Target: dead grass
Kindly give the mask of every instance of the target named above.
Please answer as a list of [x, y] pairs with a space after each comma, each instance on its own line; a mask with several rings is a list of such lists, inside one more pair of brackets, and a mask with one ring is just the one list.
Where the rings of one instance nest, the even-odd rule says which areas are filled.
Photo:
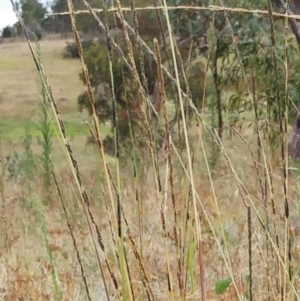
[[[67, 121], [67, 135], [71, 142], [73, 153], [80, 169], [83, 185], [91, 202], [90, 207], [106, 250], [102, 252], [97, 244], [94, 248], [95, 229], [90, 230], [76, 182], [64, 153], [61, 139], [53, 139], [53, 166], [69, 217], [65, 217], [55, 185], [51, 187], [51, 207], [41, 206], [45, 193], [41, 173], [37, 173], [31, 181], [21, 176], [17, 181], [8, 181], [5, 157], [15, 151], [22, 154], [22, 131], [27, 121], [36, 122], [37, 76], [26, 45], [21, 43], [1, 45], [0, 54], [1, 75], [5, 74], [5, 81], [0, 83], [3, 109], [0, 114], [2, 131], [9, 130], [1, 144], [1, 158], [0, 187], [2, 206], [0, 210], [0, 268], [2, 272], [0, 280], [0, 300], [55, 300], [49, 252], [53, 255], [60, 289], [63, 293], [62, 300], [87, 300], [76, 251], [80, 254], [82, 267], [85, 273], [92, 300], [107, 300], [104, 285], [106, 281], [111, 300], [128, 299], [126, 295], [122, 295], [122, 278], [119, 260], [120, 253], [117, 228], [108, 186], [104, 174], [103, 160], [95, 147], [85, 145], [85, 132], [73, 125], [68, 128], [68, 123], [82, 123], [83, 116], [77, 113], [76, 98], [83, 88], [78, 77], [80, 66], [78, 61], [61, 60], [60, 55], [64, 43], [60, 41], [44, 41], [41, 45], [46, 71], [64, 121]], [[191, 201], [190, 183], [181, 160], [185, 160], [187, 154], [182, 151], [180, 161], [172, 150], [174, 170], [173, 178], [178, 224], [174, 223], [173, 203], [166, 176], [168, 168], [166, 158], [159, 160], [159, 174], [163, 189], [158, 193], [155, 187], [157, 180], [150, 165], [150, 154], [145, 152], [136, 177], [132, 160], [120, 168], [119, 176], [115, 159], [107, 160], [112, 179], [119, 179], [120, 191], [118, 197], [124, 213], [123, 218], [124, 243], [134, 300], [147, 300], [142, 275], [144, 271], [154, 300], [171, 300], [166, 266], [169, 264], [174, 292], [174, 300], [180, 300], [177, 278], [179, 272], [174, 225], [179, 234], [181, 259], [187, 294], [184, 300], [199, 300], [201, 295], [199, 266], [195, 235], [196, 228], [191, 215], [187, 215]], [[189, 129], [189, 136], [193, 158], [193, 170], [198, 211], [202, 234], [204, 275], [207, 300], [239, 300], [248, 290], [247, 276], [249, 275], [247, 206], [252, 202], [260, 215], [264, 216], [265, 210], [263, 198], [255, 171], [255, 164], [247, 146], [238, 136], [232, 137], [225, 131], [223, 145], [229, 160], [223, 154], [211, 173], [212, 183], [199, 140], [199, 127]], [[267, 290], [267, 281], [277, 293], [276, 282], [284, 273], [276, 269], [277, 259], [265, 250], [265, 233], [253, 209], [252, 213], [253, 273], [253, 300], [275, 300], [279, 296]], [[279, 160], [272, 160], [275, 214], [273, 216], [268, 204], [270, 225], [276, 224], [281, 246], [280, 251], [283, 257], [284, 223], [284, 213], [281, 171]], [[215, 294], [214, 287], [216, 280], [228, 278], [231, 271], [236, 283], [220, 296]], [[31, 145], [34, 156], [40, 155], [42, 149], [37, 143], [36, 127], [32, 126], [31, 134], [35, 142]], [[295, 208], [298, 202], [295, 185], [291, 180], [289, 194], [291, 208]], [[251, 132], [242, 130], [241, 134], [255, 150], [256, 139]], [[299, 263], [298, 244], [291, 249], [294, 253], [293, 261], [295, 272]], [[67, 222], [71, 225], [77, 245], [73, 246]], [[209, 156], [211, 148], [205, 132], [205, 150]], [[233, 168], [245, 187], [244, 191], [232, 172]], [[113, 288], [111, 272], [118, 281], [118, 289]], [[103, 270], [102, 276], [97, 261], [96, 252], [100, 252], [100, 263]], [[162, 214], [166, 216], [164, 236], [162, 226]], [[298, 219], [297, 212], [291, 209], [291, 215]], [[270, 269], [266, 277], [265, 263]], [[105, 263], [105, 258], [109, 263], [111, 273]], [[264, 163], [258, 162], [260, 172]], [[43, 230], [43, 217], [47, 228]], [[117, 199], [115, 189], [112, 196]], [[47, 250], [46, 238], [50, 242]]]
[[[2, 274], [0, 299], [8, 300], [53, 300], [53, 287], [51, 279], [51, 271], [37, 213], [31, 200], [42, 194], [42, 184], [37, 179], [29, 196], [27, 189], [8, 182], [5, 185], [5, 201], [1, 210], [1, 224], [2, 234], [7, 233], [9, 237], [1, 236], [1, 266]], [[222, 226], [225, 231], [229, 255], [232, 261], [234, 274], [239, 284], [240, 293], [244, 293], [248, 290], [245, 278], [248, 272], [246, 208], [229, 167], [222, 159], [217, 166], [218, 174], [214, 176], [214, 186], [219, 207], [217, 211], [214, 201], [214, 197], [206, 173], [202, 156], [200, 152], [194, 164], [199, 167], [195, 173], [197, 194], [219, 240], [222, 241]], [[129, 164], [121, 177], [122, 187], [122, 205], [129, 225], [130, 235], [138, 247], [143, 249], [143, 263], [155, 294], [156, 300], [167, 300], [169, 296], [165, 274], [165, 254], [163, 239], [161, 233], [160, 208], [156, 204], [156, 194], [152, 170], [145, 170], [138, 181], [138, 190], [143, 206], [143, 214], [139, 216], [138, 205], [134, 199], [136, 193], [130, 175], [131, 165]], [[47, 224], [50, 247], [55, 259], [58, 276], [65, 300], [85, 300], [85, 294], [76, 255], [61, 207], [54, 191], [52, 207], [44, 209]], [[78, 243], [78, 247], [93, 300], [106, 300], [102, 278], [98, 269], [90, 234], [81, 207], [74, 180], [66, 164], [59, 167], [58, 177], [70, 217], [70, 221]], [[102, 169], [96, 154], [87, 149], [83, 161], [79, 162], [84, 180], [84, 184], [92, 200], [93, 213], [100, 228], [109, 261], [118, 280], [120, 280], [119, 268], [116, 259], [116, 251], [111, 232], [110, 224], [114, 219], [108, 200], [108, 193], [101, 178]], [[237, 300], [237, 295], [232, 285], [221, 297], [214, 294], [214, 281], [228, 277], [224, 261], [202, 211], [200, 211], [202, 223], [205, 275], [208, 300]], [[239, 139], [225, 141], [225, 147], [236, 171], [246, 185], [259, 210], [263, 212], [263, 205], [247, 148]], [[186, 201], [189, 197], [189, 188], [181, 172], [176, 169], [175, 175], [177, 207], [181, 223], [186, 223], [184, 214]], [[128, 236], [125, 235], [125, 244], [133, 285], [137, 300], [144, 300], [140, 287], [141, 283], [138, 265]], [[263, 238], [258, 221], [253, 217], [253, 240], [256, 245], [253, 257], [253, 269], [257, 275], [263, 275], [265, 271], [258, 249], [262, 246]], [[174, 242], [172, 231], [172, 206], [170, 195], [166, 203], [165, 212], [169, 219], [166, 224], [170, 251], [170, 265], [173, 272], [177, 270]], [[264, 290], [263, 276], [257, 276], [254, 280], [254, 300], [265, 300], [269, 293]], [[278, 216], [283, 216], [282, 191], [275, 189], [275, 200]], [[71, 143], [75, 150], [75, 156], [80, 158], [78, 140]], [[109, 284], [109, 291], [113, 290], [108, 271], [104, 268], [104, 274]], [[274, 177], [274, 187], [280, 187], [281, 180], [279, 175]], [[161, 162], [161, 178], [165, 173], [165, 162]], [[143, 235], [141, 242], [140, 231], [141, 227], [139, 217], [142, 218]], [[199, 280], [199, 270], [195, 267], [195, 277]], [[55, 157], [55, 162], [64, 162], [63, 158]], [[195, 292], [195, 298], [201, 297], [198, 288]], [[192, 299], [193, 295], [187, 294], [186, 299]], [[281, 173], [274, 167], [274, 174]], [[297, 245], [293, 250], [297, 253]], [[195, 231], [191, 225], [190, 231]]]

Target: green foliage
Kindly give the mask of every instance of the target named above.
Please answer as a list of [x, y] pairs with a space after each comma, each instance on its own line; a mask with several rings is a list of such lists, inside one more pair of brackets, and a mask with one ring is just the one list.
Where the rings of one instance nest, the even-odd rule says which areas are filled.
[[34, 25], [30, 28], [29, 35], [31, 39], [31, 40], [36, 41], [40, 41], [42, 39], [43, 35], [43, 29], [37, 24], [36, 23], [34, 27]]
[[[268, 120], [271, 122], [270, 131], [270, 140], [272, 147], [277, 148], [279, 141], [279, 123], [284, 116], [286, 105], [285, 78], [285, 52], [284, 39], [282, 35], [275, 36], [276, 44], [274, 48], [277, 68], [275, 69], [274, 62], [272, 54], [273, 50], [271, 43], [271, 38], [259, 36], [252, 42], [243, 43], [239, 47], [240, 54], [244, 70], [247, 76], [248, 87], [246, 86], [241, 69], [236, 66], [233, 68], [224, 68], [224, 72], [231, 75], [223, 82], [227, 84], [235, 86], [237, 90], [230, 98], [228, 104], [228, 111], [230, 115], [230, 122], [232, 125], [239, 121], [236, 114], [242, 114], [255, 111], [258, 120]], [[288, 42], [289, 46], [288, 59], [289, 65], [288, 92], [289, 96], [297, 102], [298, 97], [299, 85], [297, 78], [299, 78], [299, 60], [296, 54], [298, 51], [294, 45], [294, 38], [289, 38]], [[295, 111], [293, 103], [289, 101], [288, 108], [289, 120], [293, 121]], [[233, 52], [234, 59], [237, 63], [237, 56]], [[266, 125], [262, 123], [263, 128]], [[250, 125], [254, 125], [253, 121]]]
[[[286, 105], [285, 84], [285, 50], [284, 25], [282, 20], [274, 19], [275, 37], [275, 48], [272, 43], [269, 18], [263, 18], [250, 14], [242, 14], [219, 12], [204, 10], [193, 11], [173, 10], [170, 14], [174, 32], [182, 39], [190, 39], [199, 45], [199, 41], [204, 39], [210, 46], [210, 69], [214, 75], [214, 86], [221, 92], [218, 100], [221, 104], [221, 113], [217, 108], [218, 103], [214, 101], [206, 103], [210, 109], [211, 123], [213, 127], [220, 127], [220, 113], [222, 119], [226, 113], [227, 122], [231, 125], [235, 125], [247, 115], [255, 115], [258, 120], [270, 120], [271, 138], [271, 145], [276, 148], [278, 144], [279, 122], [283, 117]], [[299, 87], [298, 49], [295, 47], [294, 38], [289, 38], [288, 59], [289, 71], [288, 94], [297, 103]], [[265, 4], [260, 1], [248, 1], [242, 0], [236, 1], [230, 0], [226, 2], [226, 7], [241, 7], [247, 9], [266, 9]], [[196, 0], [192, 2], [185, 0], [172, 0], [172, 5], [190, 5], [205, 6], [217, 4], [213, 1], [209, 0]], [[290, 120], [293, 120], [295, 110], [291, 100], [288, 106]], [[219, 124], [214, 121], [218, 115]], [[273, 58], [273, 50], [275, 54], [276, 64]], [[229, 91], [230, 97], [225, 96]], [[250, 126], [254, 125], [253, 118]], [[217, 59], [217, 64], [212, 63]]]
[[[40, 117], [39, 128], [43, 138], [39, 141], [43, 151], [39, 158], [43, 169], [43, 177], [44, 187], [47, 194], [47, 198], [44, 203], [48, 203], [50, 199], [52, 178], [52, 173], [51, 169], [52, 161], [51, 157], [53, 149], [52, 144], [53, 129], [51, 123], [48, 111], [49, 104], [46, 91], [46, 88], [43, 82], [41, 82], [41, 96], [39, 105], [40, 113]], [[39, 45], [38, 44], [37, 50], [39, 63], [41, 64], [42, 60], [41, 53]]]
[[1, 36], [3, 38], [10, 38], [15, 36], [15, 34], [14, 30], [12, 26], [7, 26], [3, 28]]
[[[195, 105], [198, 109], [202, 108], [204, 92], [204, 88], [205, 68], [206, 68], [204, 60], [198, 58], [187, 64], [184, 69], [184, 73], [180, 74], [180, 81], [181, 89], [186, 93], [191, 96]], [[209, 93], [213, 93], [212, 88], [211, 90], [212, 84], [211, 78], [208, 78], [206, 89], [209, 90]], [[174, 97], [172, 88], [171, 84], [166, 87], [167, 92], [170, 97]], [[186, 58], [183, 54], [182, 58], [185, 62]]]
[[[212, 12], [208, 11], [190, 11], [188, 12], [184, 10], [175, 10], [170, 12], [170, 17], [172, 21], [174, 33], [182, 38], [198, 38], [206, 34], [208, 28], [211, 21]], [[193, 1], [181, 0], [171, 0], [171, 4], [176, 6], [179, 5], [185, 5], [206, 6], [207, 2], [212, 2], [208, 1], [197, 0]], [[198, 25], [201, 24], [201, 26]]]
[[[77, 45], [76, 42], [69, 42], [65, 43], [67, 44], [64, 50], [63, 55], [64, 58], [80, 58]], [[92, 45], [92, 41], [90, 40], [86, 40], [88, 41], [84, 41], [80, 42], [82, 43], [83, 50], [85, 51]]]
[[20, 174], [19, 154], [15, 151], [13, 154], [6, 157], [6, 164], [8, 172], [8, 176], [9, 180], [11, 180], [16, 181], [18, 177]]
[[[141, 102], [146, 103], [146, 99], [139, 99], [138, 93], [138, 84], [136, 80], [132, 78], [132, 73], [129, 67], [125, 64], [123, 56], [122, 58], [113, 47], [112, 62], [112, 73], [114, 81], [114, 93], [117, 105], [117, 110], [118, 125], [120, 137], [119, 142], [126, 150], [126, 145], [132, 145], [127, 141], [130, 137], [130, 129], [137, 145], [142, 145], [145, 140], [145, 128], [141, 120]], [[85, 62], [88, 68], [90, 78], [94, 91], [95, 108], [100, 121], [104, 123], [108, 122], [112, 124], [113, 108], [113, 104], [111, 92], [110, 73], [107, 46], [99, 42], [93, 42], [88, 49], [85, 49], [84, 56]], [[186, 62], [190, 55], [194, 59], [197, 55], [197, 47], [194, 46], [190, 54], [190, 45], [187, 43], [178, 49], [181, 54], [184, 65], [185, 77], [182, 71], [180, 73], [181, 86], [185, 92], [191, 94], [198, 108], [200, 108], [203, 100], [203, 81], [205, 74], [205, 64], [202, 60]], [[144, 89], [149, 95], [154, 106], [159, 102], [158, 88], [155, 84], [157, 80], [156, 64], [153, 57], [146, 53], [140, 51], [140, 45], [132, 38], [135, 65], [138, 71], [139, 79]], [[156, 14], [150, 11], [137, 12], [137, 17], [139, 26], [138, 31], [143, 40], [150, 45], [153, 41], [153, 38], [158, 38], [161, 42], [161, 34], [158, 22], [152, 22], [156, 18]], [[80, 110], [86, 109], [92, 114], [87, 92], [78, 96], [78, 102]], [[176, 91], [168, 81], [165, 87], [169, 99], [173, 102], [176, 98]], [[130, 62], [127, 55], [127, 48], [124, 40], [117, 36], [117, 42], [125, 54], [125, 58]], [[77, 57], [78, 54], [76, 44], [69, 44], [67, 51], [72, 53], [72, 57]], [[114, 144], [114, 142], [109, 135], [104, 142], [109, 150]], [[133, 19], [130, 13], [124, 13], [126, 19], [134, 27]], [[163, 130], [158, 126], [155, 130], [155, 136], [159, 137], [163, 134]], [[161, 51], [163, 62], [167, 58], [165, 49]], [[86, 85], [83, 71], [79, 76]]]
[[36, 160], [31, 147], [32, 141], [32, 136], [28, 134], [26, 129], [26, 135], [23, 141], [23, 147], [24, 151], [23, 153], [13, 152], [13, 154], [6, 157], [6, 164], [8, 172], [8, 179], [14, 182], [21, 182], [30, 183], [34, 179], [37, 168]]
[[[129, 131], [129, 119], [131, 123], [132, 131], [136, 134], [144, 133], [144, 129], [141, 125], [141, 109], [137, 93], [138, 87], [137, 83], [132, 78], [130, 70], [125, 64], [123, 58], [122, 60], [114, 50], [112, 59], [112, 63], [114, 83], [114, 93], [116, 98], [118, 119], [120, 134], [120, 140], [124, 146], [130, 138]], [[110, 73], [108, 55], [106, 45], [94, 42], [84, 54], [85, 62], [89, 72], [91, 83], [94, 89], [95, 109], [101, 123], [112, 122], [113, 111], [112, 104], [110, 82]], [[153, 60], [149, 55], [144, 55], [144, 68], [147, 81], [147, 86], [142, 87], [151, 94], [153, 93], [156, 76], [156, 67]], [[78, 103], [80, 110], [87, 109], [91, 115], [92, 111], [87, 92], [85, 92], [78, 97]], [[140, 61], [138, 51], [135, 52], [135, 61], [139, 75], [141, 76]], [[111, 136], [108, 136], [105, 142], [107, 146], [113, 145]], [[86, 84], [84, 74], [82, 71], [79, 78]]]
[[33, 179], [35, 174], [36, 168], [36, 164], [31, 146], [32, 142], [32, 136], [28, 134], [27, 129], [26, 130], [26, 137], [23, 143], [25, 157], [24, 158], [21, 162], [21, 168], [24, 170], [25, 174], [26, 177], [29, 181]]
[[[89, 14], [81, 14], [76, 16], [76, 25], [78, 30], [83, 33], [87, 33], [92, 32], [96, 34], [99, 32], [99, 27], [97, 23], [93, 17]], [[69, 15], [63, 15], [61, 16], [56, 16], [53, 18], [53, 22], [56, 31], [62, 33], [67, 32], [71, 32], [72, 30], [70, 19]], [[54, 0], [51, 8], [54, 13], [58, 13], [68, 11], [68, 6], [67, 1], [63, 0]], [[86, 9], [85, 4], [80, 0], [72, 1], [74, 6], [74, 10], [81, 10]], [[96, 0], [92, 0], [87, 2], [94, 8], [102, 8], [102, 1]], [[103, 18], [103, 13], [99, 16]]]
[[[54, 31], [57, 32], [63, 33], [64, 32], [71, 32], [71, 26], [70, 17], [66, 15], [61, 15], [63, 16], [55, 16], [54, 15], [52, 23], [55, 25]], [[67, 1], [61, 0], [54, 0], [52, 6], [51, 5], [51, 10], [55, 13], [59, 13], [61, 12], [68, 11]], [[76, 2], [74, 0], [74, 6]]]
[[[225, 123], [234, 125], [244, 119], [245, 115], [255, 113], [257, 120], [265, 120], [267, 116], [271, 122], [271, 141], [275, 147], [278, 135], [278, 123], [282, 118], [285, 105], [285, 76], [284, 71], [285, 57], [284, 40], [281, 35], [283, 31], [283, 22], [275, 20], [275, 28], [277, 32], [275, 49], [271, 46], [270, 29], [270, 22], [268, 18], [259, 18], [250, 14], [234, 14], [204, 10], [195, 11], [171, 10], [170, 14], [173, 30], [181, 42], [179, 47], [185, 75], [180, 68], [180, 78], [182, 89], [191, 96], [197, 108], [202, 109], [203, 103], [211, 119], [211, 126], [217, 129], [221, 139]], [[134, 137], [143, 136], [145, 130], [141, 124], [141, 111], [140, 100], [137, 94], [137, 83], [121, 57], [113, 49], [112, 69], [120, 132], [120, 140], [125, 146], [129, 133], [128, 121], [130, 120]], [[113, 114], [110, 75], [106, 45], [96, 42], [85, 46], [85, 60], [87, 64], [94, 92], [95, 105], [97, 114], [102, 123], [111, 122]], [[141, 68], [141, 57], [139, 45], [134, 42], [134, 56], [140, 79], [150, 96], [153, 92], [156, 76], [155, 62], [148, 54], [144, 54], [146, 84], [144, 83]], [[157, 24], [153, 27], [154, 12], [138, 12], [139, 33], [146, 43], [151, 43], [152, 39], [160, 35], [160, 29]], [[235, 1], [231, 0], [225, 5], [256, 9], [266, 9], [260, 1]], [[298, 68], [291, 68], [294, 75], [290, 77], [289, 93], [290, 97], [297, 97], [298, 81]], [[215, 3], [207, 0], [196, 0], [191, 3], [186, 0], [173, 0], [171, 5], [186, 5], [207, 6]], [[88, 97], [86, 92], [77, 97], [80, 110], [86, 109], [91, 113]], [[289, 40], [289, 66], [297, 66], [297, 61], [295, 57], [296, 49]], [[165, 88], [169, 99], [176, 102], [176, 92], [168, 82]], [[66, 50], [73, 57], [78, 57], [76, 44], [68, 44]], [[212, 138], [211, 163], [215, 164], [218, 157], [218, 151], [213, 147], [214, 143]], [[204, 88], [204, 79], [206, 70], [205, 59], [208, 60], [210, 75]], [[277, 65], [276, 71], [274, 68], [273, 51], [274, 49]], [[163, 62], [168, 65], [165, 52], [163, 52]], [[121, 48], [126, 49], [123, 41], [118, 41]], [[113, 144], [111, 137], [107, 137], [106, 143]], [[85, 84], [85, 75], [81, 73], [80, 78]], [[128, 18], [128, 22], [133, 26], [133, 18]], [[289, 105], [289, 113], [293, 113], [293, 107]], [[57, 1], [55, 5], [62, 5], [61, 1]], [[203, 100], [204, 90], [206, 96]], [[125, 18], [129, 17], [125, 12]], [[206, 51], [209, 45], [210, 51]]]
[[232, 282], [232, 280], [230, 276], [229, 278], [227, 278], [215, 281], [215, 293], [218, 295], [220, 295], [224, 293], [228, 288]]
[[20, 5], [21, 3], [21, 9], [22, 13], [21, 15], [25, 22], [25, 24], [34, 22], [41, 23], [44, 18], [47, 11], [45, 7], [42, 3], [37, 0], [21, 0]]

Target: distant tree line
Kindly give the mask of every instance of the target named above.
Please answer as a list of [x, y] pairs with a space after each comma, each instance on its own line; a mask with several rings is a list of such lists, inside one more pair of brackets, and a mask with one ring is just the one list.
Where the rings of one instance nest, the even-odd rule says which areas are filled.
[[[60, 34], [65, 35], [71, 32], [71, 24], [69, 15], [62, 15], [48, 16], [47, 14], [51, 12], [58, 13], [68, 11], [67, 0], [52, 0], [47, 7], [38, 0], [21, 0], [15, 4], [17, 9], [25, 24], [29, 33], [35, 33], [39, 40], [40, 39], [47, 34]], [[77, 26], [80, 32], [84, 34], [90, 33], [92, 34], [99, 33], [99, 28], [96, 21], [88, 14], [76, 15]], [[2, 38], [21, 36], [25, 35], [18, 21], [12, 26], [7, 26], [2, 29]], [[73, 0], [75, 10], [86, 9], [81, 0]], [[93, 8], [101, 8], [103, 4], [102, 1], [94, 0], [88, 1]]]

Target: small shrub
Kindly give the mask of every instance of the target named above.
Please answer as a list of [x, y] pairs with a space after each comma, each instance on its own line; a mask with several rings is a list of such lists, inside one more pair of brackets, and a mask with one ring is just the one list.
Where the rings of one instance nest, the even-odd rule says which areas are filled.
[[[64, 50], [63, 54], [63, 58], [80, 58], [77, 45], [76, 42], [67, 42], [67, 44]], [[84, 51], [86, 50], [92, 45], [93, 41], [91, 40], [85, 40], [87, 41], [82, 41], [82, 46]]]
[[8, 174], [8, 179], [14, 182], [22, 181], [30, 185], [31, 181], [35, 178], [35, 175], [37, 168], [35, 157], [32, 150], [32, 136], [28, 133], [28, 129], [26, 128], [25, 138], [23, 141], [23, 146], [24, 152], [20, 153], [16, 152], [16, 151], [6, 157], [6, 162]]
[[[137, 93], [137, 85], [136, 81], [132, 80], [132, 76], [129, 69], [117, 53], [113, 52], [112, 63], [114, 83], [114, 92], [117, 108], [118, 127], [120, 137], [119, 141], [122, 145], [122, 149], [126, 150], [126, 145], [130, 145], [130, 130], [129, 119], [131, 124], [131, 129], [135, 138], [140, 137], [144, 139], [145, 129], [142, 124], [141, 119], [141, 110]], [[110, 87], [110, 74], [108, 54], [107, 49], [105, 44], [101, 44], [97, 42], [93, 42], [84, 54], [86, 64], [89, 72], [91, 83], [94, 89], [94, 102], [97, 114], [101, 123], [112, 122], [113, 110], [113, 102]], [[156, 67], [153, 59], [149, 56], [144, 55], [144, 67], [147, 83], [144, 83], [144, 89], [148, 91], [150, 95], [153, 93], [156, 77]], [[91, 115], [92, 113], [87, 92], [82, 93], [84, 94], [79, 95], [77, 100], [80, 110], [86, 109]], [[134, 52], [135, 60], [138, 71], [141, 79], [140, 61], [138, 51]], [[109, 135], [104, 142], [108, 150], [113, 148], [114, 143]], [[84, 73], [81, 71], [80, 78], [85, 85], [86, 83]]]
[[11, 38], [15, 36], [14, 30], [13, 27], [9, 26], [5, 26], [7, 27], [3, 28], [1, 36], [3, 38]]

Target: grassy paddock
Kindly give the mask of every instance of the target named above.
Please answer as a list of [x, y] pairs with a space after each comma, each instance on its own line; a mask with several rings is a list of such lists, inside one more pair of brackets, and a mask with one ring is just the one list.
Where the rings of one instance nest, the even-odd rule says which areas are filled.
[[[1, 119], [13, 117], [22, 118], [27, 118], [34, 114], [37, 107], [36, 103], [39, 98], [39, 90], [38, 92], [39, 83], [38, 75], [36, 70], [26, 42], [21, 43], [13, 43], [0, 45], [0, 49], [1, 57], [0, 61], [1, 67], [1, 76], [0, 97], [2, 109], [1, 112]], [[62, 60], [61, 53], [66, 41], [61, 40], [55, 41], [45, 41], [41, 43], [41, 49], [43, 53], [43, 57], [44, 67], [47, 72], [49, 79], [53, 86], [53, 92], [54, 96], [60, 104], [61, 111], [65, 113], [72, 113], [77, 112], [76, 101], [77, 96], [84, 88], [79, 78], [78, 74], [80, 70], [80, 63], [77, 61]], [[22, 110], [15, 109], [22, 105]]]
[[[84, 89], [78, 77], [81, 66], [79, 61], [62, 59], [63, 40], [41, 41], [41, 51], [47, 77], [66, 128], [66, 136], [70, 141], [71, 149], [59, 135], [59, 129], [50, 107], [46, 109], [52, 122], [50, 128], [55, 130], [51, 139], [52, 145], [45, 146], [49, 132], [46, 125], [40, 132], [39, 79], [26, 43], [10, 43], [0, 45], [0, 75], [4, 80], [0, 82], [0, 121], [1, 153], [0, 193], [2, 204], [0, 208], [1, 279], [0, 300], [202, 300], [280, 300], [280, 292], [284, 291], [284, 300], [299, 299], [298, 184], [291, 176], [285, 193], [283, 187], [284, 181], [279, 149], [272, 154], [267, 141], [262, 137], [261, 145], [257, 147], [257, 137], [246, 126], [233, 136], [229, 134], [227, 119], [219, 159], [215, 165], [212, 138], [204, 124], [189, 126], [183, 122], [179, 125], [186, 130], [188, 145], [168, 145], [166, 152], [159, 156], [153, 155], [153, 149], [139, 153], [133, 140], [132, 157], [124, 163], [103, 154], [100, 147], [86, 144], [88, 129], [84, 121], [88, 120], [92, 127], [93, 119], [78, 112], [76, 98]], [[286, 221], [284, 213], [284, 197], [289, 197], [290, 218]], [[109, 128], [102, 124], [99, 135], [100, 140], [108, 133]], [[288, 260], [288, 242], [290, 238], [292, 260]], [[290, 265], [293, 270], [292, 282], [287, 279]], [[167, 103], [165, 116], [174, 109]], [[51, 162], [47, 161], [47, 152], [51, 154]], [[51, 183], [45, 184], [50, 173]], [[172, 141], [180, 134], [175, 132]], [[247, 115], [246, 122], [253, 121]], [[43, 166], [35, 169], [38, 162]], [[227, 87], [227, 94], [233, 87]], [[56, 182], [52, 177], [53, 170]]]
[[[26, 133], [34, 138], [34, 144], [41, 135], [39, 128], [39, 110], [38, 105], [40, 97], [40, 81], [31, 56], [27, 43], [26, 41], [18, 43], [5, 43], [0, 45], [0, 63], [1, 67], [0, 100], [1, 105], [0, 120], [0, 132], [2, 143], [18, 145], [25, 138]], [[88, 128], [85, 124], [85, 120], [91, 121], [87, 114], [78, 112], [77, 97], [85, 88], [79, 78], [79, 74], [81, 67], [79, 60], [68, 60], [62, 58], [62, 53], [67, 41], [63, 40], [47, 40], [41, 42], [41, 47], [43, 63], [50, 83], [51, 83], [53, 94], [58, 104], [60, 112], [65, 120], [66, 129], [70, 139], [76, 137], [81, 139], [83, 146], [89, 132]], [[58, 129], [53, 118], [52, 125], [58, 134]], [[104, 125], [103, 130], [106, 135], [107, 129]]]

